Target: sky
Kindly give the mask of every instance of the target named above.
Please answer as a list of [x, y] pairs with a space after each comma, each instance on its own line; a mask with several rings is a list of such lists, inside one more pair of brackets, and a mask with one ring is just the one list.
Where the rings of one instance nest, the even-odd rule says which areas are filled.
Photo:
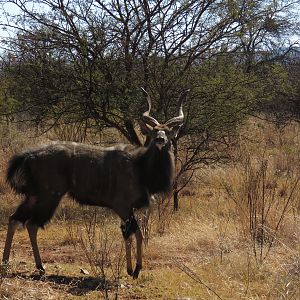
[[[14, 32], [13, 30], [9, 28], [4, 26], [5, 23], [9, 22], [11, 17], [20, 13], [20, 9], [15, 4], [11, 3], [6, 3], [6, 1], [0, 0], [0, 41], [4, 41], [3, 40], [14, 36]], [[296, 43], [300, 41], [300, 32], [299, 30], [299, 34], [294, 34], [291, 38], [292, 42]], [[299, 21], [300, 19], [300, 7], [299, 10], [295, 9], [296, 12], [297, 10], [299, 17]], [[35, 4], [35, 9], [41, 9], [40, 7]], [[3, 50], [3, 44], [2, 46], [0, 42], [0, 51]]]
[[17, 6], [11, 3], [2, 3], [2, 1], [0, 1], [0, 39], [6, 38], [10, 36], [10, 32], [9, 28], [3, 26], [5, 25], [2, 25], [6, 23], [9, 21], [9, 16], [7, 15], [14, 15], [21, 11], [17, 8]]

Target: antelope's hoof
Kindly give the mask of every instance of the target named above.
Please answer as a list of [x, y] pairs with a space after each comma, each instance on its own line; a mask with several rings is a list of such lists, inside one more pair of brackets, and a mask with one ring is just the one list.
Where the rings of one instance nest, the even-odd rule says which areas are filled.
[[137, 279], [139, 275], [139, 273], [142, 268], [140, 265], [136, 265], [136, 267], [132, 275], [133, 279]]
[[39, 272], [40, 275], [44, 275], [45, 273], [45, 267], [44, 269], [43, 265], [37, 265], [36, 267]]
[[9, 262], [7, 261], [3, 261], [1, 265], [0, 266], [0, 276], [3, 275], [1, 276], [7, 275], [10, 268]]
[[2, 267], [8, 267], [10, 264], [8, 260], [3, 260], [1, 264]]
[[127, 273], [129, 276], [133, 276], [133, 269], [131, 268], [127, 268]]

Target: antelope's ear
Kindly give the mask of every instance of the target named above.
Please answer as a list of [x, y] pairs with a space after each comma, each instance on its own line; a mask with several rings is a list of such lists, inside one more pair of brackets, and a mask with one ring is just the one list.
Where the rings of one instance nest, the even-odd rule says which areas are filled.
[[141, 120], [140, 122], [139, 120], [139, 123], [142, 134], [147, 136], [151, 134], [153, 130], [152, 127], [151, 127], [147, 124]]

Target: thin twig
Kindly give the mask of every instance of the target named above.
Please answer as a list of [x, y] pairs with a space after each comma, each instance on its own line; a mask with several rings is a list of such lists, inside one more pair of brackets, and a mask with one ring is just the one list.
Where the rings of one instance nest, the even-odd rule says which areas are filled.
[[201, 278], [192, 270], [183, 263], [175, 260], [173, 260], [173, 261], [178, 268], [187, 275], [195, 281], [205, 286], [206, 289], [211, 292], [215, 295], [217, 296], [217, 298], [222, 300], [222, 299], [214, 290], [201, 280]]

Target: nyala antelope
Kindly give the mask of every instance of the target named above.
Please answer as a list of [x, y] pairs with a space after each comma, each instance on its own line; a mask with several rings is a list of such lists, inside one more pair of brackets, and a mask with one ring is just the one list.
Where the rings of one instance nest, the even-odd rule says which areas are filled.
[[[142, 116], [141, 123], [141, 131], [150, 141], [147, 146], [135, 148], [121, 144], [115, 147], [105, 148], [77, 143], [59, 142], [46, 145], [13, 156], [9, 163], [7, 171], [7, 181], [14, 191], [24, 196], [23, 201], [9, 218], [9, 222], [3, 256], [3, 263], [8, 263], [14, 234], [19, 224], [23, 224], [28, 232], [37, 269], [44, 273], [43, 263], [41, 259], [37, 242], [37, 233], [39, 228], [43, 228], [46, 223], [50, 221], [62, 197], [67, 194], [80, 204], [107, 207], [113, 210], [122, 220], [121, 230], [125, 241], [127, 271], [133, 278], [137, 278], [142, 267], [142, 234], [134, 215], [134, 210], [147, 206], [153, 194], [166, 194], [171, 191], [174, 177], [174, 160], [171, 143], [183, 123], [182, 98], [180, 103], [179, 115], [162, 124], [150, 115], [151, 103], [149, 95], [147, 93], [148, 109]], [[135, 268], [133, 271], [131, 255], [131, 236], [135, 234], [137, 251]]]

